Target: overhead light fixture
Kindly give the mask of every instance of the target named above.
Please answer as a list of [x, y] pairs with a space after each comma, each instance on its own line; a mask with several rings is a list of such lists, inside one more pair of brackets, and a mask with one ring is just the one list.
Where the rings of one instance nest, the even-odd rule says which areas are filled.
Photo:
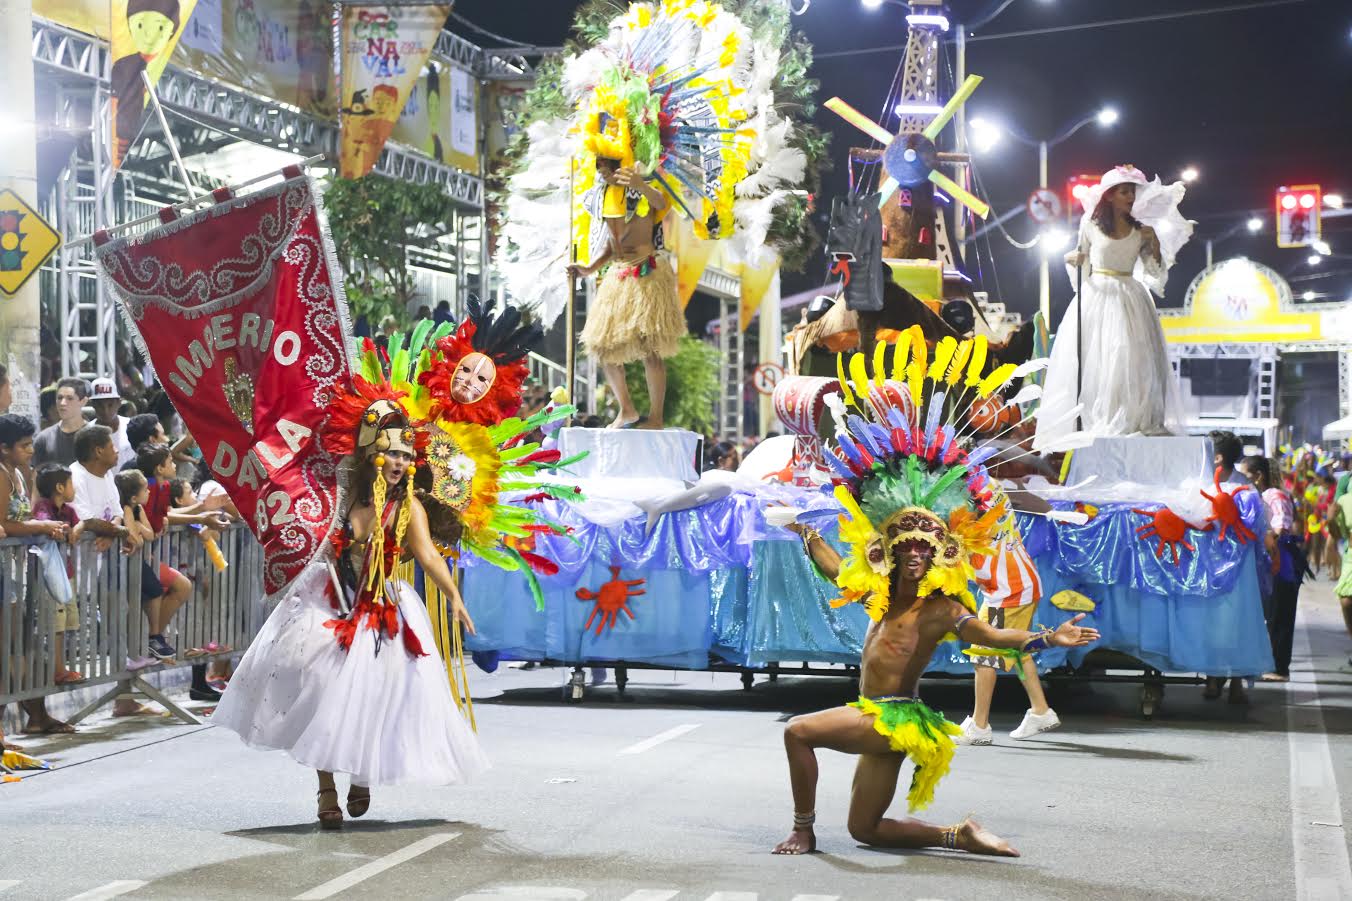
[[1323, 197], [1324, 203], [1329, 207], [1335, 209], [1343, 209], [1344, 203], [1342, 195], [1336, 193], [1324, 194]]
[[1180, 174], [1180, 179], [1186, 183], [1191, 183], [1197, 180], [1200, 174], [1199, 170], [1193, 166], [1187, 166]]
[[1310, 255], [1307, 259], [1307, 264], [1311, 266], [1318, 266], [1322, 260], [1322, 256], [1317, 253]]
[[1249, 231], [1255, 233], [1261, 230], [1264, 224], [1263, 220], [1259, 216], [1254, 216], [1249, 219], [1246, 224]]
[[1119, 119], [1119, 113], [1114, 107], [1105, 107], [1097, 113], [1096, 120], [1100, 126], [1108, 127], [1116, 123]]
[[[950, 23], [946, 16], [938, 14], [908, 14], [906, 18], [908, 25], [917, 26], [936, 26], [946, 33], [949, 29]], [[867, 6], [867, 0], [865, 2]]]
[[1302, 295], [1302, 299], [1306, 301], [1312, 301], [1316, 299], [1318, 295], [1315, 291], [1311, 290], [1306, 290]]
[[1325, 241], [1321, 239], [1317, 239], [1310, 244], [1313, 250], [1318, 254], [1327, 256], [1332, 254], [1331, 246]]
[[878, 9], [882, 4], [884, 0], [861, 0], [861, 5], [868, 9]]
[[898, 116], [936, 116], [943, 110], [943, 106], [938, 104], [914, 103], [898, 103], [895, 108], [895, 114]]

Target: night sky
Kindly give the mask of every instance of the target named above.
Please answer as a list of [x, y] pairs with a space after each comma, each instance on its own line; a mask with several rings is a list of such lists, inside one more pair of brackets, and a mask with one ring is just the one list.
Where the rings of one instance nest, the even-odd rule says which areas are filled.
[[[1203, 237], [1220, 235], [1257, 212], [1265, 216], [1265, 231], [1253, 237], [1245, 229], [1214, 247], [1217, 260], [1241, 254], [1268, 264], [1290, 279], [1295, 297], [1312, 288], [1322, 301], [1352, 299], [1352, 218], [1325, 219], [1324, 234], [1335, 255], [1310, 268], [1307, 249], [1277, 250], [1272, 230], [1273, 191], [1280, 184], [1319, 183], [1352, 199], [1352, 1], [1312, 0], [1187, 18], [995, 39], [997, 34], [1167, 13], [1255, 5], [1238, 0], [1016, 0], [968, 46], [968, 71], [987, 78], [967, 105], [970, 115], [1012, 123], [1033, 138], [1048, 137], [1106, 103], [1117, 107], [1122, 119], [1110, 130], [1090, 125], [1051, 152], [1049, 185], [1062, 188], [1066, 177], [1129, 163], [1171, 182], [1189, 164], [1202, 172], [1183, 203], [1183, 214], [1198, 221], [1197, 234], [1177, 260], [1163, 305], [1180, 305], [1188, 284], [1204, 264]], [[900, 49], [846, 56], [826, 54], [905, 43], [904, 9], [893, 4], [869, 11], [856, 0], [813, 0], [807, 13], [793, 19], [822, 55], [812, 73], [821, 81], [820, 101], [837, 94], [864, 111], [877, 116], [902, 54]], [[516, 41], [545, 45], [561, 44], [577, 4], [567, 0], [459, 0], [456, 14]], [[991, 294], [1026, 315], [1036, 309], [1036, 251], [1017, 250], [994, 233], [967, 266]], [[989, 201], [997, 213], [1022, 204], [1037, 180], [1037, 151], [1008, 140], [976, 161]], [[833, 134], [833, 163], [818, 210], [829, 210], [830, 196], [846, 190], [845, 148], [864, 143], [853, 129], [823, 110], [817, 123]], [[952, 20], [975, 20], [1000, 4], [994, 0], [952, 0]], [[820, 284], [825, 264], [786, 278], [785, 294]], [[1072, 293], [1063, 269], [1053, 268], [1054, 319]], [[1034, 224], [1022, 214], [1007, 223], [1010, 234], [1023, 241], [1032, 236]], [[485, 47], [498, 44], [454, 21], [452, 27]], [[951, 79], [954, 46], [948, 43], [943, 78]]]

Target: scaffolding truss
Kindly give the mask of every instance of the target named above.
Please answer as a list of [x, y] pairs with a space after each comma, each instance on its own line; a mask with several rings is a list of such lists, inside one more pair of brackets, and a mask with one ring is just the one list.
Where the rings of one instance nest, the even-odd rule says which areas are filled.
[[[34, 63], [54, 75], [57, 83], [57, 128], [91, 137], [83, 155], [74, 152], [43, 206], [68, 240], [145, 214], [159, 204], [186, 199], [185, 177], [202, 192], [218, 186], [220, 182], [190, 168], [187, 176], [174, 164], [167, 137], [153, 123], [133, 146], [120, 172], [113, 172], [107, 158], [111, 59], [107, 42], [35, 17], [31, 49]], [[289, 106], [169, 65], [160, 78], [156, 92], [171, 117], [172, 137], [186, 158], [216, 152], [240, 140], [298, 155], [336, 157], [340, 145], [337, 124], [319, 119]], [[89, 244], [72, 249], [67, 243], [49, 264], [59, 325], [61, 374], [93, 377], [113, 373], [117, 363], [117, 323], [113, 305], [98, 281]], [[486, 282], [485, 204], [483, 179], [389, 142], [373, 171], [400, 180], [440, 185], [458, 206], [454, 237], [464, 243], [466, 217], [478, 217], [473, 261], [461, 243], [454, 257], [462, 275], [456, 281], [455, 305], [461, 309], [473, 273]], [[486, 79], [530, 77], [532, 50], [492, 53], [448, 32], [441, 33], [433, 52]]]

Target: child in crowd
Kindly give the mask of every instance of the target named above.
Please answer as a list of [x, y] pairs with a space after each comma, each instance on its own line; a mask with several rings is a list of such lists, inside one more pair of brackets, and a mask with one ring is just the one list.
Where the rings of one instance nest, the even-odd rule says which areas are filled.
[[[180, 573], [162, 562], [152, 565], [150, 553], [146, 552], [142, 559], [142, 575], [141, 598], [149, 629], [148, 646], [152, 654], [163, 661], [172, 661], [177, 655], [176, 649], [168, 643], [165, 634], [169, 622], [180, 607], [187, 601], [192, 589], [191, 583]], [[150, 487], [145, 475], [138, 469], [117, 473], [116, 483], [123, 510], [123, 522], [130, 532], [130, 539], [134, 550], [141, 550], [145, 543], [153, 540], [158, 536], [147, 515], [146, 505], [150, 500]], [[167, 491], [164, 496], [167, 503]]]
[[[219, 656], [212, 660], [210, 667], [199, 665], [193, 667], [193, 682], [189, 693], [192, 699], [202, 701], [219, 700], [219, 693], [224, 690], [228, 681], [231, 667], [230, 658]], [[193, 516], [192, 514], [172, 512], [200, 509], [203, 504], [194, 492], [190, 482], [184, 479], [173, 479], [168, 483], [171, 503], [171, 515]], [[195, 525], [200, 540], [209, 547], [212, 542], [216, 542], [218, 555], [221, 530], [229, 524], [224, 513], [214, 513], [212, 523]], [[219, 654], [229, 650], [228, 648], [216, 648], [209, 646], [206, 651]], [[211, 585], [208, 581], [205, 590], [209, 591]], [[218, 497], [229, 501], [222, 493]]]
[[[74, 486], [70, 470], [58, 464], [46, 464], [38, 468], [35, 485], [40, 498], [33, 505], [33, 518], [39, 521], [63, 523], [66, 527], [66, 542], [73, 547], [83, 532], [83, 524], [73, 508]], [[54, 616], [54, 653], [56, 661], [56, 684], [71, 684], [84, 681], [85, 677], [80, 673], [65, 666], [65, 633], [79, 631], [80, 615], [78, 604], [69, 590], [74, 574], [74, 559], [69, 553], [65, 557], [66, 595], [68, 602], [57, 604]]]
[[[0, 531], [11, 537], [42, 537], [63, 540], [67, 529], [66, 523], [55, 521], [40, 521], [33, 518], [29, 493], [30, 465], [34, 452], [35, 426], [31, 420], [18, 414], [0, 413]], [[74, 727], [51, 716], [46, 709], [45, 699], [41, 697], [20, 702], [27, 716], [25, 733], [74, 733]], [[0, 603], [20, 603], [24, 598], [8, 594], [18, 588], [4, 572], [9, 566], [0, 566]], [[0, 647], [15, 647], [12, 636], [0, 632]], [[0, 615], [0, 623], [8, 622], [17, 627], [21, 618]], [[13, 747], [4, 743], [4, 733], [0, 728], [0, 746]]]

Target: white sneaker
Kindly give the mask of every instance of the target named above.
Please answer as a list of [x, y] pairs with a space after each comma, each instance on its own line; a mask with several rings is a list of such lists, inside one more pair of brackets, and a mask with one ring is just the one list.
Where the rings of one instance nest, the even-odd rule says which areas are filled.
[[962, 733], [954, 738], [955, 745], [992, 745], [993, 731], [989, 726], [983, 729], [975, 724], [973, 718], [968, 716], [960, 726]]
[[1049, 708], [1045, 714], [1037, 715], [1030, 709], [1026, 714], [1020, 726], [1010, 733], [1012, 739], [1025, 739], [1030, 738], [1040, 733], [1054, 729], [1060, 726], [1060, 721], [1055, 711]]

